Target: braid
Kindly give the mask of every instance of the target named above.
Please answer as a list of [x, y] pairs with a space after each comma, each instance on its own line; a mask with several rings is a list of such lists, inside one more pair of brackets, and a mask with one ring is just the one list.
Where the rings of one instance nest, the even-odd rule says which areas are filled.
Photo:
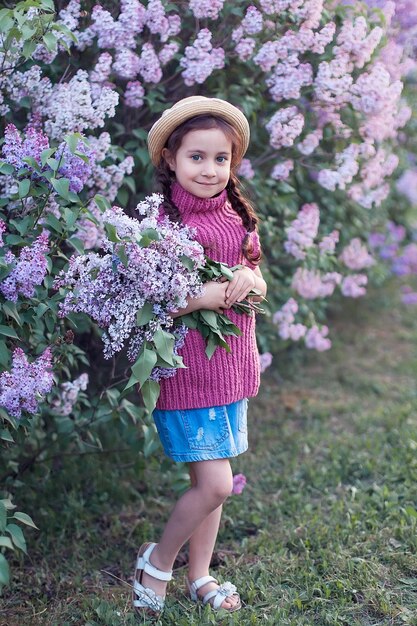
[[258, 218], [254, 209], [248, 199], [245, 198], [239, 188], [240, 182], [236, 175], [232, 171], [227, 187], [228, 197], [233, 209], [238, 213], [247, 232], [243, 239], [241, 248], [243, 256], [252, 263], [259, 264], [261, 257], [261, 250], [255, 253], [249, 239], [250, 235], [253, 231], [257, 231]]
[[181, 216], [178, 208], [171, 199], [171, 186], [174, 180], [168, 165], [163, 158], [160, 165], [156, 168], [155, 175], [155, 179], [160, 191], [162, 192], [164, 199], [162, 206], [166, 215], [174, 222], [181, 222]]

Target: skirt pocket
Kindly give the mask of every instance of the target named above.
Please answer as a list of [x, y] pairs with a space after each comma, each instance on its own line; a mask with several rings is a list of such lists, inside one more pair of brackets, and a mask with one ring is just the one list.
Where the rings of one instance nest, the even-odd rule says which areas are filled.
[[185, 432], [190, 450], [216, 450], [229, 436], [229, 426], [227, 414], [227, 410], [225, 406], [217, 406], [215, 407], [180, 411], [181, 416]]

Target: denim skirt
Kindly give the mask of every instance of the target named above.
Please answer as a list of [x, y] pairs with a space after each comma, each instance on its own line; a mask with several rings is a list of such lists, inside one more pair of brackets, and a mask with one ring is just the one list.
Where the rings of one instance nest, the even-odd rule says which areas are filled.
[[246, 398], [227, 405], [192, 409], [178, 410], [154, 410], [153, 416], [163, 448], [167, 456], [178, 462], [190, 462], [235, 457], [248, 449], [247, 422], [247, 409], [248, 401]]

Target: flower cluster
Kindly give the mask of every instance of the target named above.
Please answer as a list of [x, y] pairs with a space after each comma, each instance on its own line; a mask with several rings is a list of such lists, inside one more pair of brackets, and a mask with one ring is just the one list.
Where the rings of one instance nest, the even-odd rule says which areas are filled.
[[[69, 190], [78, 194], [83, 188], [87, 180], [90, 179], [95, 162], [95, 155], [93, 150], [83, 141], [79, 139], [76, 149], [76, 154], [72, 153], [66, 143], [62, 142], [59, 146], [55, 154], [55, 158], [60, 162], [59, 174], [69, 179]], [[87, 160], [85, 160], [79, 155], [84, 155]]]
[[273, 358], [271, 353], [270, 352], [266, 352], [259, 355], [260, 368], [260, 372], [263, 373], [272, 363]]
[[298, 302], [291, 297], [273, 316], [273, 321], [278, 327], [278, 334], [282, 339], [296, 341], [303, 339], [307, 348], [319, 351], [325, 351], [331, 348], [331, 341], [327, 338], [328, 332], [328, 327], [324, 326], [320, 327], [315, 324], [309, 328], [305, 324], [295, 322], [295, 317], [299, 310]]
[[23, 138], [14, 124], [8, 124], [5, 129], [4, 142], [2, 149], [2, 153], [6, 162], [18, 169], [24, 167], [31, 171], [35, 171], [33, 167], [22, 160], [26, 157], [33, 158], [40, 167], [41, 161], [40, 156], [43, 150], [49, 148], [49, 142], [48, 138], [43, 132], [38, 130], [32, 126], [28, 127]]
[[219, 14], [223, 7], [225, 0], [189, 0], [189, 7], [192, 12], [197, 19], [201, 19], [208, 18], [213, 20], [218, 18]]
[[13, 267], [11, 272], [0, 284], [0, 290], [6, 299], [15, 302], [17, 301], [19, 295], [30, 298], [35, 294], [35, 287], [41, 284], [47, 272], [48, 262], [46, 255], [49, 250], [48, 241], [48, 234], [45, 230], [34, 242], [31, 246], [26, 246], [21, 250], [19, 259], [9, 250], [4, 257], [5, 262]]
[[0, 375], [0, 405], [6, 409], [12, 417], [20, 418], [23, 410], [34, 415], [38, 409], [38, 402], [43, 396], [51, 391], [53, 383], [53, 376], [51, 371], [52, 365], [52, 356], [51, 349], [47, 348], [33, 363], [29, 363], [28, 359], [22, 349], [16, 348], [13, 353], [11, 372], [5, 371]]
[[350, 242], [342, 251], [339, 258], [347, 268], [354, 270], [360, 270], [371, 266], [375, 264], [375, 260], [369, 253], [365, 245], [361, 242], [359, 238], [353, 238]]
[[240, 473], [233, 476], [233, 483], [232, 494], [237, 495], [241, 495], [242, 492], [246, 485], [247, 481], [246, 477], [245, 475]]
[[[320, 222], [320, 211], [317, 204], [312, 203], [303, 205], [297, 216], [285, 230], [287, 235], [287, 240], [284, 244], [285, 250], [297, 259], [303, 261], [306, 257], [306, 250], [314, 246], [314, 240], [316, 239]], [[335, 230], [328, 235], [322, 238], [318, 245], [320, 253], [333, 253], [336, 245], [339, 239], [339, 232]]]
[[190, 86], [196, 83], [201, 84], [210, 76], [215, 69], [223, 69], [225, 62], [225, 51], [222, 47], [213, 48], [211, 43], [212, 33], [207, 29], [202, 29], [197, 33], [197, 37], [191, 46], [185, 47], [185, 56], [180, 59], [180, 66], [185, 68], [182, 74], [185, 85]]
[[266, 125], [266, 127], [270, 134], [270, 143], [274, 148], [279, 149], [283, 147], [289, 147], [293, 145], [295, 140], [302, 132], [304, 124], [304, 117], [294, 105], [277, 111]]
[[[144, 340], [150, 341], [159, 328], [172, 324], [172, 318], [167, 319], [166, 314], [186, 306], [187, 298], [200, 296], [202, 287], [197, 268], [204, 263], [203, 249], [192, 237], [193, 233], [188, 227], [172, 223], [167, 218], [157, 219], [162, 197], [155, 194], [138, 205], [138, 213], [147, 215], [140, 221], [129, 217], [117, 206], [104, 213], [103, 219], [110, 233], [115, 233], [111, 238], [105, 237], [101, 245], [105, 252], [104, 256], [94, 253], [76, 257], [71, 257], [68, 270], [55, 281], [55, 288], [65, 287], [69, 290], [61, 306], [60, 315], [64, 316], [73, 311], [81, 311], [87, 314], [104, 329], [103, 339], [105, 356], [109, 357], [123, 348], [125, 342], [129, 341], [129, 355], [132, 360], [136, 357]], [[143, 328], [136, 325], [136, 315], [147, 303], [160, 306], [155, 312], [156, 319]], [[191, 269], [187, 269], [183, 260], [185, 256], [191, 264]]]
[[67, 416], [71, 414], [79, 396], [80, 391], [85, 391], [89, 381], [89, 377], [87, 373], [82, 374], [73, 381], [65, 382], [60, 385], [58, 398], [52, 401], [52, 405], [54, 412], [64, 416]]

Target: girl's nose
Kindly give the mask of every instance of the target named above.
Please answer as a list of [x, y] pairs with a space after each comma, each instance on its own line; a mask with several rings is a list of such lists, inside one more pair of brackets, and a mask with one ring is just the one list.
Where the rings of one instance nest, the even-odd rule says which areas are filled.
[[216, 174], [214, 163], [213, 163], [206, 161], [206, 162], [203, 169], [202, 174], [208, 177], [214, 177]]

